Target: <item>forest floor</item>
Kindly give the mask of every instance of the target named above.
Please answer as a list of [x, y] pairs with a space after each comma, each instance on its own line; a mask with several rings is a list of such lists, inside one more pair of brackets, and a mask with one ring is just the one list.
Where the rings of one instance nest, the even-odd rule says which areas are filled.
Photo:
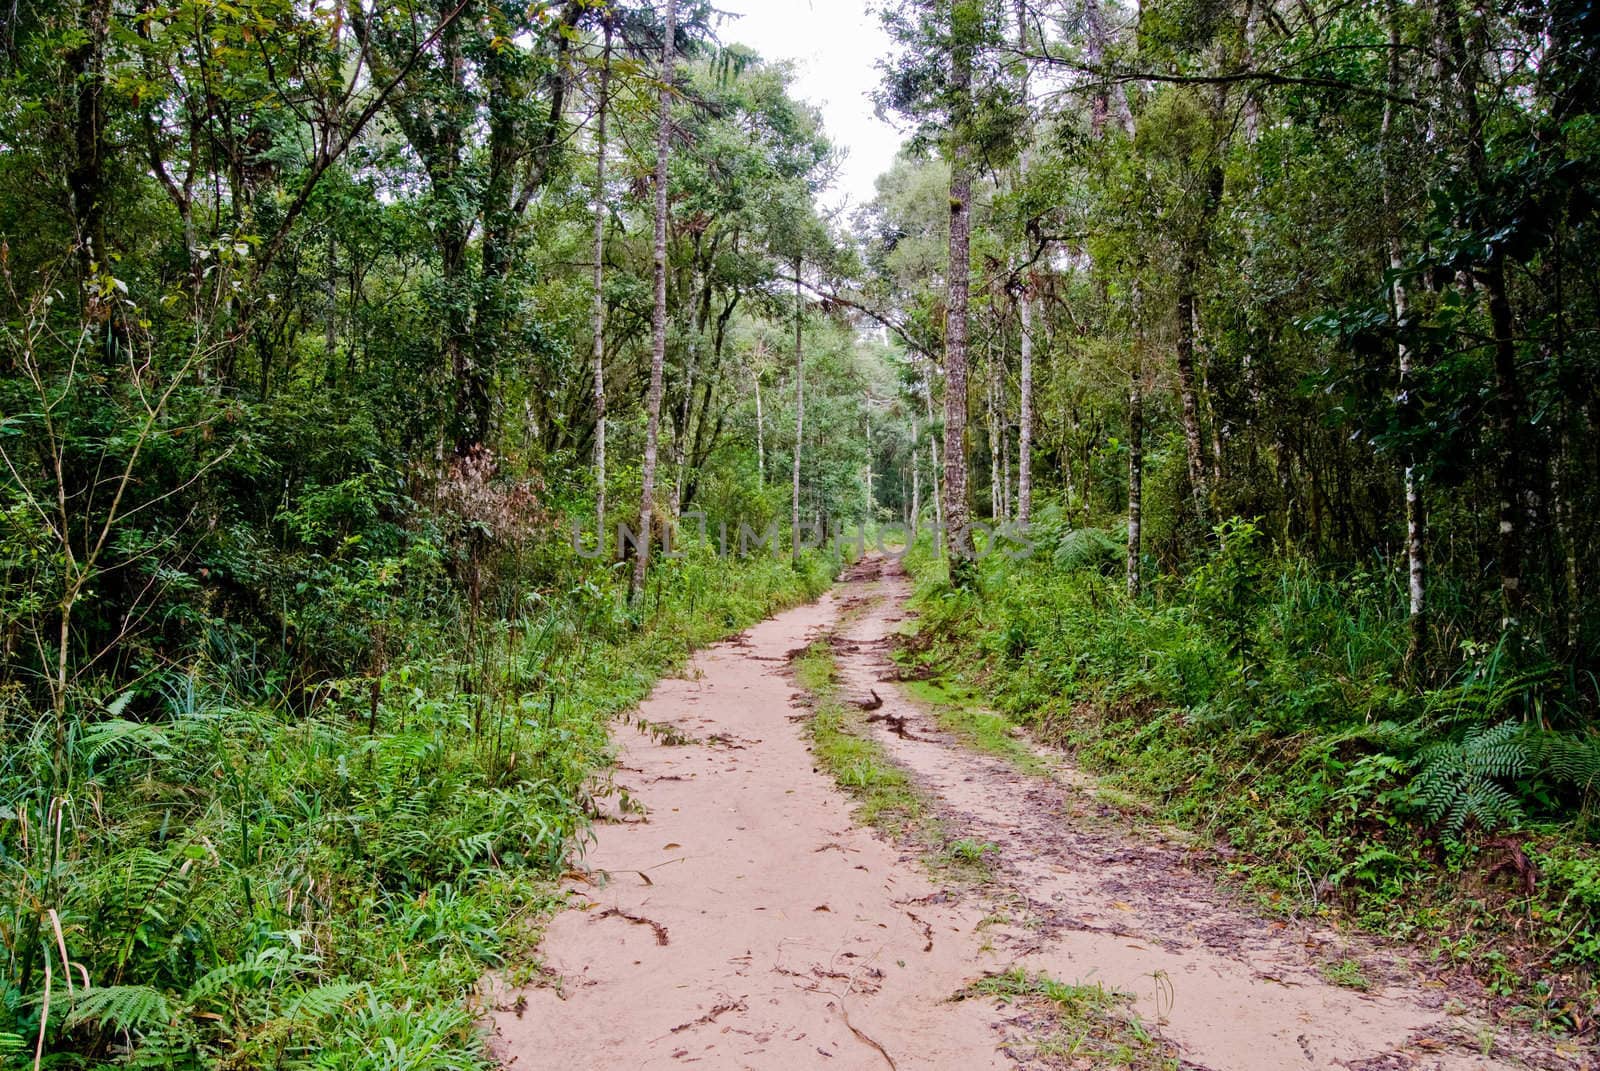
[[[1590, 1067], [1586, 1057], [1487, 1019], [1483, 997], [1469, 980], [1439, 971], [1410, 950], [1377, 944], [1318, 920], [1268, 919], [1218, 882], [1211, 849], [1120, 806], [1061, 756], [912, 696], [891, 656], [911, 586], [896, 562], [871, 556], [819, 601], [778, 615], [697, 657], [686, 675], [660, 684], [619, 739], [619, 803], [567, 879], [571, 907], [552, 918], [541, 940], [541, 975], [521, 989], [500, 981], [491, 993], [493, 1050], [511, 1068], [919, 1068], [1185, 1068], [1239, 1071]], [[802, 688], [795, 661], [822, 658], [831, 684]], [[835, 733], [854, 734], [853, 751], [816, 735], [824, 711]], [[886, 783], [906, 798], [875, 810], [874, 788]], [[876, 692], [883, 701], [869, 716], [857, 706]]]

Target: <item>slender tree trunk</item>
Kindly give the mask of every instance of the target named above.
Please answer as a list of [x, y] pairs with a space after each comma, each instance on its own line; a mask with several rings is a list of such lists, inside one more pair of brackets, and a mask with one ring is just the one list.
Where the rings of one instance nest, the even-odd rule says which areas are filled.
[[1129, 474], [1127, 508], [1127, 544], [1126, 577], [1127, 590], [1130, 596], [1137, 597], [1142, 590], [1142, 538], [1143, 416], [1143, 389], [1142, 344], [1136, 342], [1134, 363], [1130, 378], [1129, 401]]
[[911, 473], [912, 491], [910, 513], [908, 525], [914, 533], [919, 522], [921, 505], [920, 496], [921, 491], [920, 482], [920, 463], [917, 447], [918, 436], [916, 419], [913, 412], [911, 423]]
[[1517, 630], [1525, 606], [1526, 596], [1523, 583], [1523, 517], [1519, 507], [1524, 494], [1521, 431], [1521, 398], [1514, 335], [1514, 321], [1502, 265], [1497, 260], [1478, 274], [1484, 286], [1493, 336], [1495, 392], [1494, 406], [1498, 446], [1496, 469], [1499, 504], [1499, 549], [1503, 623], [1505, 630]]
[[[1026, 525], [1030, 522], [1032, 505], [1033, 369], [1033, 312], [1031, 287], [1028, 279], [1024, 278], [1017, 298], [1019, 321], [1019, 440], [1017, 462], [1016, 518], [1019, 524]], [[1023, 69], [1020, 93], [1023, 109], [1031, 108], [1026, 52], [1029, 39], [1027, 20], [1028, 14], [1026, 0], [1016, 0], [1015, 9], [1019, 53], [1023, 53]], [[1030, 153], [1026, 142], [1018, 163], [1018, 183], [1025, 185], [1029, 173]]]
[[867, 399], [865, 433], [867, 452], [866, 479], [866, 490], [869, 521], [875, 516], [874, 477], [874, 459], [872, 429], [871, 397], [869, 392]]
[[796, 417], [792, 480], [791, 546], [793, 556], [798, 558], [800, 535], [800, 501], [804, 419], [803, 313], [801, 276], [802, 266], [801, 257], [795, 257], [795, 328], [794, 348]]
[[1017, 461], [1017, 521], [1026, 526], [1031, 521], [1032, 501], [1032, 446], [1034, 415], [1033, 410], [1033, 323], [1031, 295], [1025, 282], [1019, 305], [1020, 332], [1019, 439]]
[[652, 318], [652, 354], [647, 406], [646, 444], [642, 468], [641, 509], [638, 553], [634, 565], [630, 595], [637, 600], [643, 592], [652, 541], [656, 468], [658, 457], [663, 374], [667, 337], [667, 194], [675, 28], [675, 0], [666, 0], [656, 150], [653, 257], [654, 263], [654, 304]]
[[[1407, 445], [1403, 455], [1408, 601], [1408, 642], [1405, 658], [1406, 673], [1413, 676], [1427, 658], [1426, 548], [1427, 540], [1426, 517], [1414, 449]], [[1391, 300], [1396, 322], [1404, 320], [1408, 310], [1407, 293], [1397, 274], [1403, 262], [1398, 222], [1393, 204], [1395, 178], [1392, 172], [1394, 107], [1393, 98], [1399, 94], [1401, 77], [1400, 26], [1396, 0], [1388, 0], [1386, 11], [1389, 28], [1388, 91], [1381, 124], [1380, 169], [1390, 270], [1396, 276], [1391, 284]], [[1411, 424], [1416, 406], [1411, 396], [1413, 369], [1411, 347], [1403, 342], [1397, 346], [1398, 382], [1397, 397], [1402, 427]]]
[[77, 251], [82, 282], [89, 281], [96, 265], [105, 268], [107, 255], [105, 232], [106, 187], [104, 164], [107, 155], [105, 89], [105, 47], [110, 28], [111, 0], [82, 0], [78, 22], [78, 42], [66, 54], [66, 71], [72, 78], [76, 101], [71, 160], [66, 178], [78, 243]]
[[993, 345], [991, 343], [989, 355], [986, 416], [990, 458], [990, 517], [998, 521], [1002, 517], [1004, 492], [1000, 458], [1000, 423], [998, 411], [997, 370]]
[[958, 4], [952, 16], [951, 87], [956, 103], [951, 132], [949, 203], [950, 208], [945, 338], [944, 459], [944, 502], [945, 542], [950, 555], [949, 568], [952, 581], [964, 585], [971, 581], [972, 561], [968, 551], [968, 474], [966, 461], [968, 358], [968, 317], [970, 274], [970, 207], [972, 188], [972, 166], [967, 121], [971, 108], [972, 46]]
[[605, 184], [607, 121], [611, 73], [612, 19], [608, 11], [603, 22], [603, 47], [598, 92], [596, 124], [596, 164], [593, 200], [593, 287], [591, 321], [593, 337], [593, 396], [596, 424], [594, 450], [596, 497], [597, 533], [603, 547], [606, 536], [606, 492], [607, 488], [606, 457], [606, 402], [604, 368], [604, 331], [605, 327], [604, 272]]
[[765, 483], [764, 417], [759, 368], [752, 368], [752, 376], [755, 399], [756, 425], [756, 440], [758, 464], [758, 485], [764, 489]]
[[923, 391], [930, 436], [929, 448], [931, 483], [931, 499], [933, 503], [936, 532], [939, 536], [937, 549], [942, 553], [943, 549], [944, 514], [939, 475], [940, 457], [940, 448], [939, 439], [935, 429], [931, 384], [931, 367], [929, 373], [923, 380]]
[[1196, 269], [1193, 256], [1184, 255], [1179, 272], [1176, 316], [1177, 320], [1176, 358], [1188, 473], [1196, 516], [1204, 526], [1206, 519], [1206, 477], [1203, 438], [1199, 417], [1194, 359], [1194, 335], [1195, 303], [1194, 276]]
[[1570, 460], [1570, 440], [1567, 425], [1563, 423], [1557, 454], [1552, 465], [1551, 489], [1558, 540], [1563, 556], [1563, 575], [1565, 591], [1565, 623], [1563, 640], [1565, 656], [1569, 663], [1577, 656], [1580, 637], [1581, 617], [1581, 593], [1579, 584], [1578, 551], [1573, 531], [1572, 505], [1566, 494], [1564, 473]]

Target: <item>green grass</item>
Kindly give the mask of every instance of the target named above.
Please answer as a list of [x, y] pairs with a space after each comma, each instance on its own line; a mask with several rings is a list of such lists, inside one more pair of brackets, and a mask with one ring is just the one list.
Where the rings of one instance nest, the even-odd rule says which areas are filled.
[[324, 682], [306, 704], [253, 700], [229, 691], [203, 663], [169, 677], [137, 717], [126, 699], [76, 707], [64, 753], [56, 756], [47, 722], [11, 717], [0, 727], [0, 1067], [29, 1064], [42, 1029], [47, 1067], [391, 1069], [462, 1071], [490, 1066], [472, 1002], [488, 970], [528, 971], [541, 919], [558, 905], [554, 881], [610, 786], [609, 726], [693, 650], [825, 588], [832, 561], [724, 563], [704, 555], [662, 565], [642, 611], [625, 607], [613, 577], [535, 602], [523, 618], [486, 622], [374, 677]]
[[856, 801], [856, 818], [884, 834], [920, 849], [924, 864], [939, 879], [963, 886], [989, 881], [995, 845], [963, 837], [953, 837], [932, 809], [932, 802], [873, 736], [863, 714], [852, 704], [842, 701], [837, 690], [835, 662], [827, 638], [814, 642], [794, 662], [796, 681], [812, 698], [812, 712], [807, 721], [813, 752], [819, 767]]
[[1326, 963], [1321, 966], [1321, 973], [1326, 980], [1338, 986], [1362, 992], [1368, 991], [1372, 984], [1360, 962], [1353, 959], [1347, 958], [1334, 963]]
[[810, 645], [795, 661], [796, 681], [812, 696], [813, 710], [807, 724], [817, 762], [857, 803], [858, 819], [892, 836], [930, 828], [926, 801], [904, 770], [893, 764], [882, 747], [871, 738], [860, 711], [840, 700], [835, 681], [835, 664], [826, 639]]
[[1003, 1004], [1019, 1004], [1038, 1014], [1038, 1022], [1029, 1022], [1027, 1042], [1033, 1047], [1035, 1056], [1052, 1066], [1139, 1071], [1175, 1071], [1179, 1066], [1175, 1047], [1150, 1031], [1131, 1010], [1133, 995], [1111, 990], [1098, 983], [1066, 983], [1015, 967], [1003, 973], [987, 975], [956, 994], [956, 999], [992, 998]]
[[1033, 749], [1026, 738], [1016, 735], [1018, 724], [1006, 716], [985, 708], [976, 692], [967, 685], [948, 679], [931, 678], [923, 680], [907, 680], [900, 685], [904, 693], [931, 712], [940, 728], [951, 733], [968, 746], [1004, 759], [1020, 772], [1035, 775], [1048, 773], [1048, 766]]

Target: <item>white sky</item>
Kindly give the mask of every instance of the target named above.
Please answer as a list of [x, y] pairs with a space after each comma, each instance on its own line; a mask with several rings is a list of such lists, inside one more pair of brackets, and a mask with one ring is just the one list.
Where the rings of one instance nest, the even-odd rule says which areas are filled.
[[875, 14], [866, 13], [864, 0], [715, 0], [712, 6], [733, 16], [722, 22], [716, 33], [726, 43], [745, 43], [769, 60], [793, 60], [797, 67], [794, 94], [820, 108], [828, 136], [844, 153], [833, 187], [821, 197], [826, 208], [856, 207], [873, 198], [875, 177], [889, 168], [903, 138], [893, 127], [875, 118], [869, 94], [879, 82], [876, 60], [889, 51], [889, 42]]

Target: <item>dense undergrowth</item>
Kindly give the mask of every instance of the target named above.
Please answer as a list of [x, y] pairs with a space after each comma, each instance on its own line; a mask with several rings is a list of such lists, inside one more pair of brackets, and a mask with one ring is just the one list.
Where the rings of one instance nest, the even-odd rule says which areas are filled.
[[692, 649], [820, 591], [831, 580], [831, 559], [722, 561], [704, 549], [657, 566], [641, 609], [629, 609], [617, 574], [599, 570], [563, 591], [532, 596], [509, 618], [483, 618], [469, 634], [435, 626], [405, 646], [411, 656], [370, 675], [321, 683], [309, 706], [248, 698], [230, 684], [240, 667], [203, 662], [93, 705], [76, 699], [59, 742], [48, 717], [12, 717], [0, 727], [0, 1065], [63, 1067], [277, 1067], [453, 1069], [486, 1065], [469, 998], [485, 972], [529, 950], [532, 920], [552, 901], [551, 878], [586, 827], [595, 794], [606, 792], [607, 723]]
[[1595, 1026], [1595, 969], [1600, 966], [1600, 853], [1594, 852], [1594, 787], [1600, 774], [1600, 741], [1560, 705], [1562, 683], [1537, 666], [1514, 668], [1506, 651], [1464, 645], [1456, 673], [1427, 687], [1405, 683], [1405, 596], [1384, 576], [1360, 571], [1338, 575], [1269, 555], [1255, 526], [1235, 520], [1220, 527], [1210, 555], [1187, 578], [1166, 578], [1143, 598], [1129, 598], [1120, 571], [1120, 542], [1113, 533], [1052, 525], [1048, 511], [1027, 561], [989, 554], [969, 591], [950, 588], [942, 564], [922, 545], [907, 559], [918, 584], [919, 625], [907, 655], [939, 671], [976, 680], [997, 708], [1074, 750], [1083, 763], [1154, 803], [1160, 814], [1224, 840], [1233, 866], [1272, 906], [1290, 911], [1338, 906], [1375, 931], [1422, 942], [1445, 959], [1468, 965], [1498, 994], [1553, 1028], [1587, 1031]]

